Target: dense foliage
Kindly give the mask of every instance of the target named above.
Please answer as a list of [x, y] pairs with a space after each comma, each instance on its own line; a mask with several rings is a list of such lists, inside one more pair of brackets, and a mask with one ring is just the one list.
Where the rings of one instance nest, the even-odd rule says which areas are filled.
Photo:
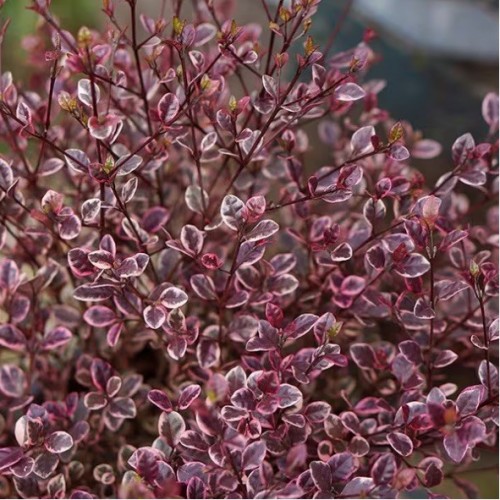
[[[32, 70], [30, 81], [17, 84], [5, 68], [0, 81], [0, 152], [0, 483], [2, 496], [65, 498], [119, 497], [124, 498], [389, 498], [408, 494], [435, 499], [442, 480], [453, 481], [470, 497], [476, 487], [459, 476], [475, 462], [495, 456], [498, 432], [497, 206], [498, 96], [489, 93], [484, 100], [485, 140], [461, 134], [449, 151], [377, 106], [385, 82], [369, 80], [369, 68], [376, 60], [370, 30], [353, 50], [331, 55], [308, 35], [319, 0], [251, 2], [267, 19], [265, 27], [233, 21], [233, 1], [195, 0], [190, 11], [178, 0], [158, 20], [140, 14], [137, 0], [103, 0], [107, 28], [100, 33], [84, 28], [74, 35], [63, 29], [49, 11], [50, 0], [35, 0], [31, 8], [41, 16], [37, 31], [24, 43]], [[450, 170], [430, 185], [417, 167], [440, 154], [449, 160]], [[309, 153], [320, 140], [331, 153], [318, 165]], [[128, 23], [119, 23], [115, 3], [128, 11]]]

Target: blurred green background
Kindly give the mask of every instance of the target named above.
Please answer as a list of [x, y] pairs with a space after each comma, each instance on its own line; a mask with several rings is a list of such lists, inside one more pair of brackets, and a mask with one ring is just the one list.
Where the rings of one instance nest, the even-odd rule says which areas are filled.
[[[31, 0], [6, 0], [5, 5], [0, 10], [0, 19], [2, 25], [8, 17], [10, 22], [3, 48], [2, 58], [3, 62], [3, 70], [10, 69], [16, 78], [25, 73], [28, 69], [20, 56], [22, 38], [34, 31], [39, 18], [37, 14], [26, 8], [32, 4]], [[52, 0], [51, 11], [60, 21], [63, 26], [73, 34], [82, 26], [96, 27], [102, 19], [101, 14], [102, 0]]]

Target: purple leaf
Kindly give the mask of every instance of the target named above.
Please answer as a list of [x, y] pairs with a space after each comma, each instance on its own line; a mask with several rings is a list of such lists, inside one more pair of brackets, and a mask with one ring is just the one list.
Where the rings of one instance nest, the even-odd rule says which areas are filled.
[[398, 162], [404, 161], [410, 157], [410, 153], [409, 153], [408, 149], [400, 144], [393, 144], [390, 148], [388, 152], [389, 157]]
[[131, 398], [125, 397], [121, 397], [117, 398], [113, 398], [109, 405], [109, 411], [112, 416], [116, 418], [135, 418], [137, 413], [136, 407], [134, 402]]
[[170, 309], [175, 309], [183, 306], [187, 302], [188, 298], [187, 294], [182, 290], [176, 287], [169, 287], [161, 293], [160, 298], [161, 301], [164, 306]]
[[261, 465], [266, 455], [266, 445], [264, 441], [256, 441], [247, 446], [243, 451], [242, 456], [242, 469], [246, 471], [254, 469]]
[[23, 458], [23, 452], [22, 448], [18, 447], [9, 447], [5, 448], [0, 448], [0, 471], [8, 468], [14, 465], [18, 462]]
[[83, 316], [84, 320], [90, 325], [96, 327], [103, 327], [108, 326], [115, 322], [117, 318], [116, 317], [114, 311], [107, 307], [103, 306], [93, 306], [86, 310]]
[[313, 461], [310, 465], [311, 476], [314, 483], [317, 488], [321, 491], [328, 491], [331, 489], [332, 477], [332, 470], [329, 465], [323, 462], [317, 461]]
[[46, 449], [52, 453], [62, 453], [70, 449], [73, 445], [73, 439], [69, 433], [62, 431], [56, 431], [49, 435], [45, 442]]
[[420, 276], [426, 273], [430, 268], [430, 264], [426, 258], [421, 255], [416, 253], [411, 253], [407, 258], [402, 266], [396, 268], [396, 272], [402, 276], [408, 278], [415, 278]]
[[422, 139], [414, 143], [411, 150], [411, 154], [413, 158], [424, 159], [431, 159], [436, 157], [440, 155], [442, 150], [441, 146], [438, 142], [431, 139]]
[[24, 372], [20, 368], [15, 365], [5, 364], [0, 369], [0, 392], [4, 394], [5, 396], [13, 398], [20, 398], [24, 393], [26, 382], [26, 378]]
[[112, 296], [114, 291], [114, 287], [110, 285], [95, 283], [97, 284], [85, 284], [78, 287], [74, 290], [73, 295], [74, 298], [81, 301], [102, 301], [107, 299]]
[[375, 353], [373, 349], [370, 345], [361, 343], [351, 345], [349, 351], [351, 356], [353, 360], [360, 368], [365, 369], [373, 369], [376, 364], [376, 358]]
[[482, 104], [482, 115], [485, 121], [490, 127], [490, 131], [494, 131], [497, 130], [499, 121], [499, 98], [497, 94], [493, 92], [489, 92], [484, 98]]
[[440, 352], [439, 353], [433, 363], [434, 368], [442, 368], [447, 366], [453, 363], [458, 357], [458, 355], [454, 352], [450, 350], [444, 350]]
[[446, 280], [442, 280], [435, 283], [434, 288], [436, 298], [444, 301], [449, 300], [462, 291], [470, 287], [467, 283], [460, 281]]
[[387, 439], [392, 448], [399, 454], [405, 457], [410, 455], [413, 450], [413, 444], [410, 438], [406, 435], [402, 433], [398, 432], [392, 432], [387, 435]]
[[178, 401], [178, 405], [181, 410], [187, 409], [192, 403], [192, 402], [198, 398], [201, 392], [200, 386], [196, 384], [192, 384], [183, 389]]
[[184, 248], [190, 252], [194, 256], [198, 255], [202, 251], [203, 247], [204, 237], [204, 233], [192, 225], [185, 225], [181, 231], [180, 240]]
[[178, 444], [183, 434], [186, 430], [186, 426], [185, 422], [183, 418], [178, 412], [173, 411], [168, 413], [162, 413], [159, 419], [158, 426], [159, 434], [164, 437], [167, 442], [170, 446], [174, 446]]
[[279, 230], [279, 226], [275, 221], [266, 219], [259, 222], [246, 236], [246, 240], [250, 242], [253, 241], [258, 241], [263, 239], [267, 239], [274, 235]]
[[158, 103], [157, 108], [158, 115], [161, 121], [166, 125], [170, 125], [178, 113], [180, 106], [178, 98], [172, 93], [167, 93], [162, 97]]
[[152, 305], [146, 307], [143, 312], [143, 317], [146, 324], [149, 328], [156, 329], [160, 328], [165, 322], [167, 317], [165, 309], [159, 305]]
[[456, 401], [457, 408], [461, 416], [471, 415], [475, 413], [478, 407], [481, 400], [481, 392], [478, 387], [471, 387], [464, 389], [458, 397]]
[[154, 389], [154, 390], [149, 391], [148, 396], [148, 400], [163, 411], [168, 413], [168, 412], [172, 411], [172, 404], [170, 400], [166, 394], [162, 391]]
[[36, 457], [33, 470], [36, 475], [43, 479], [49, 478], [55, 471], [58, 465], [59, 460], [56, 454], [48, 453], [46, 452], [41, 454]]
[[244, 216], [245, 205], [239, 198], [233, 195], [228, 195], [224, 197], [221, 207], [220, 212], [223, 221], [231, 230], [237, 231], [241, 228], [245, 221]]
[[365, 96], [365, 91], [358, 85], [354, 83], [350, 82], [350, 83], [343, 84], [336, 88], [334, 92], [335, 98], [340, 101], [347, 102], [355, 101], [361, 99]]
[[302, 394], [300, 390], [296, 387], [289, 384], [281, 384], [278, 390], [278, 404], [279, 408], [287, 408], [302, 403]]
[[397, 466], [395, 458], [392, 453], [385, 453], [380, 456], [375, 462], [372, 467], [371, 471], [371, 475], [376, 485], [387, 485], [391, 484], [395, 475], [397, 470]]
[[187, 485], [186, 495], [188, 499], [202, 499], [206, 498], [206, 491], [205, 486], [202, 480], [195, 476], [190, 479]]
[[8, 349], [15, 351], [21, 351], [25, 350], [27, 341], [25, 336], [22, 331], [15, 326], [10, 324], [5, 324], [0, 327], [0, 345]]
[[470, 153], [474, 150], [475, 146], [475, 141], [470, 133], [467, 133], [457, 138], [452, 147], [452, 158], [456, 166], [460, 165], [464, 163]]
[[84, 403], [87, 408], [92, 411], [99, 410], [107, 405], [107, 400], [104, 394], [97, 392], [90, 392], [85, 395], [84, 399]]
[[190, 282], [191, 286], [197, 295], [203, 299], [208, 300], [217, 300], [217, 295], [214, 283], [212, 279], [205, 275], [202, 274], [192, 275]]
[[357, 464], [355, 459], [351, 453], [345, 452], [341, 452], [343, 453], [338, 453], [329, 459], [328, 464], [331, 469], [332, 473], [332, 481], [336, 482], [339, 481], [345, 481], [355, 472], [357, 468]]
[[60, 348], [68, 343], [72, 339], [72, 334], [70, 330], [65, 327], [59, 326], [45, 334], [40, 345], [42, 350], [47, 351]]
[[353, 133], [351, 140], [351, 144], [352, 152], [353, 156], [357, 156], [373, 151], [374, 149], [371, 138], [376, 135], [375, 130], [373, 126], [366, 126], [360, 128]]

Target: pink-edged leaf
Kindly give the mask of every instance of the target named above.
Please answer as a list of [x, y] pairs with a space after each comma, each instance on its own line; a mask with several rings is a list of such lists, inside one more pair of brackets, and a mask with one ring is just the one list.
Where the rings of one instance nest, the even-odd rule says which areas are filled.
[[463, 164], [469, 155], [475, 148], [475, 141], [470, 133], [467, 133], [457, 138], [452, 147], [452, 158], [455, 165], [459, 165]]
[[303, 396], [300, 390], [296, 387], [292, 385], [288, 384], [281, 384], [278, 390], [277, 397], [278, 395], [278, 404], [279, 408], [287, 408], [302, 403]]
[[394, 455], [391, 453], [385, 453], [380, 455], [373, 465], [371, 471], [371, 475], [376, 485], [388, 485], [392, 483], [394, 477], [397, 470], [397, 464]]
[[221, 205], [220, 212], [223, 221], [231, 230], [237, 231], [241, 228], [245, 221], [244, 216], [245, 205], [239, 198], [233, 195], [225, 196]]
[[89, 251], [79, 248], [73, 248], [68, 253], [68, 264], [74, 276], [79, 277], [84, 277], [92, 275], [95, 271], [94, 266], [89, 262], [88, 257]]
[[75, 214], [71, 214], [65, 217], [59, 225], [59, 234], [62, 239], [67, 240], [71, 240], [77, 238], [80, 233], [81, 229], [81, 221]]
[[83, 202], [81, 208], [81, 212], [82, 220], [87, 223], [95, 219], [99, 213], [101, 209], [101, 200], [98, 198], [92, 198]]
[[140, 156], [136, 155], [126, 155], [117, 160], [116, 165], [117, 174], [115, 174], [119, 177], [126, 176], [134, 171], [142, 164], [143, 160]]
[[217, 295], [214, 283], [212, 279], [205, 275], [202, 274], [192, 275], [190, 282], [191, 286], [197, 295], [203, 299], [208, 300], [217, 300]]
[[195, 476], [188, 480], [186, 491], [186, 495], [188, 499], [203, 499], [207, 498], [206, 493], [206, 489], [205, 485], [202, 480], [198, 477]]
[[458, 355], [454, 352], [450, 350], [444, 350], [440, 351], [433, 363], [434, 368], [442, 368], [447, 366], [453, 363], [458, 357]]
[[376, 135], [375, 130], [373, 126], [366, 126], [360, 128], [353, 133], [351, 140], [352, 155], [356, 156], [373, 151], [374, 149], [372, 142], [372, 137]]
[[431, 319], [435, 317], [435, 313], [429, 301], [425, 297], [421, 297], [416, 300], [414, 310], [414, 314], [417, 318], [424, 319]]
[[93, 302], [106, 300], [112, 296], [115, 290], [114, 286], [104, 284], [100, 284], [85, 284], [80, 286], [75, 289], [73, 293], [73, 296], [76, 300]]
[[42, 453], [36, 457], [33, 469], [33, 472], [38, 476], [43, 479], [48, 479], [55, 471], [59, 463], [59, 459], [57, 455], [47, 452]]
[[202, 251], [204, 239], [204, 233], [194, 226], [192, 225], [187, 225], [182, 228], [180, 236], [180, 240], [184, 248], [189, 251], [192, 255], [196, 256]]
[[353, 250], [351, 246], [347, 243], [341, 243], [330, 253], [330, 257], [333, 262], [343, 262], [351, 259], [353, 255]]
[[470, 287], [467, 283], [460, 281], [446, 280], [442, 280], [435, 283], [434, 288], [435, 295], [437, 299], [445, 301], [449, 300], [462, 291]]
[[334, 95], [337, 100], [344, 102], [349, 102], [358, 100], [363, 98], [366, 94], [364, 90], [358, 85], [354, 83], [350, 82], [350, 83], [343, 84], [336, 88], [334, 92]]
[[[207, 23], [201, 23], [196, 26], [195, 33], [194, 42], [194, 46], [199, 47], [205, 44], [209, 41], [215, 36], [217, 32], [217, 28], [213, 24]], [[192, 498], [199, 498], [197, 497], [189, 497]]]
[[265, 90], [270, 96], [276, 100], [277, 98], [278, 100], [279, 91], [278, 84], [276, 80], [271, 76], [267, 75], [263, 75], [262, 80], [263, 86]]
[[263, 256], [265, 252], [265, 245], [261, 244], [261, 242], [250, 242], [246, 241], [241, 245], [236, 259], [236, 263], [237, 267], [247, 267], [259, 261]]
[[388, 156], [394, 160], [399, 162], [407, 160], [410, 156], [408, 149], [404, 146], [400, 144], [393, 144], [390, 148], [388, 152]]
[[310, 468], [311, 478], [317, 488], [321, 491], [330, 491], [332, 484], [332, 470], [330, 466], [326, 463], [319, 461], [312, 461], [310, 464]]
[[109, 308], [105, 306], [93, 306], [86, 310], [83, 316], [84, 320], [91, 326], [98, 327], [103, 327], [108, 326], [115, 322], [117, 319], [114, 311]]
[[500, 323], [498, 318], [494, 319], [489, 326], [488, 331], [489, 340], [492, 342], [498, 340], [499, 338], [499, 323]]
[[87, 106], [92, 107], [93, 105], [93, 94], [95, 95], [96, 105], [100, 100], [100, 89], [98, 85], [94, 84], [88, 79], [82, 79], [78, 81], [77, 90], [77, 95], [80, 101]]
[[163, 411], [167, 413], [171, 411], [173, 407], [171, 402], [167, 395], [162, 391], [154, 389], [149, 391], [148, 396], [148, 400]]
[[0, 326], [0, 345], [14, 351], [24, 351], [26, 348], [27, 342], [26, 338], [24, 334], [20, 329], [13, 325], [9, 324], [5, 324]]
[[62, 326], [58, 326], [45, 334], [40, 345], [41, 349], [44, 351], [50, 351], [54, 349], [57, 349], [67, 344], [71, 340], [72, 336], [71, 331], [67, 328]]
[[73, 445], [73, 439], [69, 433], [62, 431], [56, 431], [49, 435], [45, 441], [45, 445], [46, 449], [52, 453], [62, 453], [70, 449]]
[[166, 312], [164, 308], [160, 305], [150, 305], [145, 308], [143, 312], [143, 317], [146, 324], [149, 328], [156, 329], [160, 328], [164, 324], [166, 320]]
[[204, 209], [203, 208], [204, 204], [207, 207], [209, 199], [208, 194], [205, 190], [202, 191], [200, 187], [196, 185], [191, 185], [186, 189], [185, 196], [185, 202], [189, 209], [196, 213], [202, 214]]
[[335, 482], [341, 481], [345, 481], [356, 471], [357, 467], [357, 461], [351, 453], [347, 452], [341, 452], [343, 453], [338, 453], [329, 459], [328, 464], [332, 471], [332, 481]]
[[178, 403], [179, 409], [184, 410], [188, 408], [199, 396], [201, 392], [201, 387], [196, 384], [192, 384], [183, 389], [179, 397]]
[[424, 274], [429, 271], [430, 267], [430, 263], [425, 257], [421, 255], [416, 253], [411, 253], [405, 261], [403, 265], [396, 268], [396, 272], [402, 276], [408, 278], [413, 278], [418, 277]]
[[436, 157], [440, 155], [442, 150], [441, 145], [437, 141], [430, 139], [422, 139], [414, 143], [411, 150], [411, 154], [413, 158], [422, 159], [431, 159]]
[[456, 401], [457, 408], [459, 412], [462, 417], [468, 415], [475, 413], [481, 401], [482, 394], [481, 393], [480, 386], [476, 387], [470, 387], [463, 390], [458, 397]]
[[0, 369], [0, 393], [8, 397], [14, 398], [18, 398], [23, 396], [26, 386], [26, 378], [22, 369], [15, 365], [9, 364], [4, 364]]
[[297, 339], [301, 337], [307, 333], [311, 330], [318, 319], [318, 316], [311, 314], [306, 313], [299, 316], [294, 320], [285, 328], [284, 332], [286, 339]]
[[252, 470], [260, 466], [264, 460], [266, 455], [267, 450], [266, 445], [264, 441], [257, 441], [250, 444], [243, 450], [242, 457], [242, 470]]
[[408, 456], [412, 453], [413, 449], [413, 444], [411, 440], [407, 435], [400, 432], [392, 432], [387, 435], [387, 439], [392, 448], [399, 454], [403, 456]]
[[279, 231], [279, 225], [272, 220], [267, 219], [259, 222], [246, 236], [247, 241], [256, 241], [269, 238]]
[[116, 323], [111, 326], [107, 332], [106, 337], [107, 342], [110, 347], [115, 347], [119, 340], [124, 324], [122, 323]]
[[341, 492], [341, 498], [367, 498], [374, 489], [374, 480], [370, 477], [364, 477], [360, 476], [352, 479], [348, 482]]
[[19, 447], [6, 447], [4, 448], [0, 448], [0, 471], [8, 468], [14, 465], [18, 462], [23, 458], [23, 449]]
[[175, 118], [179, 111], [180, 106], [178, 98], [172, 93], [166, 93], [160, 100], [157, 106], [158, 115], [161, 121], [166, 125], [170, 125], [173, 119]]
[[186, 430], [186, 424], [182, 416], [178, 413], [174, 411], [167, 413], [162, 413], [159, 418], [158, 427], [159, 434], [165, 439], [170, 446], [174, 446], [178, 444], [182, 436]]
[[187, 302], [188, 298], [187, 294], [182, 290], [176, 287], [169, 287], [161, 293], [160, 298], [162, 304], [169, 309], [173, 309], [181, 307]]
[[445, 236], [441, 242], [440, 246], [440, 250], [446, 251], [450, 248], [458, 243], [464, 239], [469, 235], [468, 231], [460, 230], [456, 229], [451, 231]]
[[114, 372], [112, 366], [108, 362], [98, 358], [94, 358], [91, 363], [90, 369], [90, 373], [94, 386], [100, 390], [105, 392], [108, 380], [112, 377]]
[[340, 292], [345, 295], [350, 296], [356, 296], [364, 290], [366, 282], [364, 278], [357, 276], [352, 275], [347, 277], [343, 280], [340, 288]]
[[376, 363], [376, 359], [375, 352], [371, 346], [367, 344], [361, 343], [357, 343], [350, 346], [349, 351], [351, 356], [353, 360], [359, 368], [366, 369], [373, 369]]
[[482, 116], [486, 123], [490, 126], [490, 130], [494, 131], [498, 129], [499, 119], [499, 98], [497, 93], [491, 92], [484, 97], [482, 104]]
[[131, 398], [125, 397], [119, 397], [117, 398], [113, 398], [108, 407], [111, 415], [116, 418], [135, 418], [137, 412], [136, 407], [134, 402]]
[[141, 226], [146, 232], [154, 234], [160, 231], [168, 221], [170, 216], [170, 213], [165, 207], [157, 206], [153, 207], [146, 211], [142, 218], [141, 222]]
[[316, 401], [318, 402], [313, 402], [307, 405], [304, 411], [304, 415], [309, 422], [318, 423], [322, 422], [327, 418], [331, 411], [331, 405], [323, 401]]
[[107, 401], [106, 396], [102, 393], [93, 391], [95, 392], [90, 392], [85, 395], [84, 400], [85, 407], [89, 410], [93, 411], [102, 409], [107, 405]]

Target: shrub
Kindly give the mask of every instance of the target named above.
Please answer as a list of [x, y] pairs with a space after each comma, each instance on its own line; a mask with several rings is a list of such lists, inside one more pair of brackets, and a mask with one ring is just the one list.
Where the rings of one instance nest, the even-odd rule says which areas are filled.
[[[0, 79], [1, 192], [0, 337], [0, 481], [3, 496], [69, 498], [119, 497], [124, 498], [389, 498], [407, 494], [435, 499], [442, 480], [451, 480], [469, 496], [476, 488], [460, 475], [479, 459], [487, 466], [497, 447], [498, 395], [496, 298], [498, 294], [497, 207], [498, 97], [487, 94], [482, 111], [490, 132], [482, 143], [466, 133], [444, 152], [451, 168], [430, 186], [415, 165], [439, 155], [442, 147], [378, 107], [377, 96], [384, 85], [366, 78], [374, 59], [371, 31], [351, 50], [330, 56], [308, 34], [319, 0], [297, 0], [274, 8], [262, 2], [268, 28], [232, 21], [233, 2], [198, 1], [191, 20], [185, 21], [178, 1], [176, 16], [155, 19], [139, 14], [136, 0], [120, 2], [130, 15], [127, 25], [118, 23], [113, 0], [102, 2], [108, 25], [101, 33], [82, 27], [76, 37], [63, 29], [49, 11], [50, 0], [35, 0], [31, 7], [42, 19], [28, 43], [33, 76], [25, 85], [15, 84], [8, 71]], [[309, 152], [320, 139], [330, 153], [324, 167], [312, 161]]]

